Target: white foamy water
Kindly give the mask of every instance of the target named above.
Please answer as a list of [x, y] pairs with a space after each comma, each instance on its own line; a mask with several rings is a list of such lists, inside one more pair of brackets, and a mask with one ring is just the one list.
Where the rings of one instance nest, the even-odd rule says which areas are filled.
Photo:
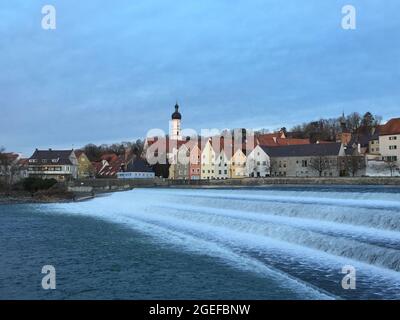
[[[87, 202], [49, 205], [43, 206], [58, 213], [90, 216], [121, 224], [152, 236], [154, 240], [191, 254], [209, 255], [240, 270], [256, 273], [266, 281], [272, 281], [301, 295], [305, 298], [381, 298], [400, 299], [400, 194], [395, 192], [376, 192], [372, 190], [319, 192], [312, 189], [296, 190], [268, 189], [140, 189], [122, 193], [116, 193]], [[341, 288], [342, 270], [343, 265], [353, 265], [357, 271], [357, 289], [349, 291]]]

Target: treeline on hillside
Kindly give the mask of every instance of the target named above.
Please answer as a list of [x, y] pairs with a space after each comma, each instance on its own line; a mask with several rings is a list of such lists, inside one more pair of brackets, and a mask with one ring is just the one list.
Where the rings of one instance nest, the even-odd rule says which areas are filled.
[[126, 151], [127, 152], [137, 155], [141, 155], [144, 146], [144, 142], [139, 139], [134, 142], [125, 142], [110, 144], [100, 144], [102, 145], [89, 144], [82, 148], [86, 155], [90, 161], [99, 161], [104, 154], [114, 153], [119, 156], [125, 155]]
[[[347, 130], [352, 133], [363, 131], [369, 131], [374, 127], [380, 124], [382, 120], [381, 116], [366, 112], [363, 116], [356, 112], [352, 112], [343, 119], [342, 117], [325, 119], [321, 119], [317, 121], [307, 122], [293, 127], [290, 131], [290, 136], [293, 138], [309, 138], [312, 140], [318, 140], [333, 141], [336, 139], [336, 135], [341, 132], [341, 124], [343, 120]], [[285, 131], [287, 129], [281, 128]]]

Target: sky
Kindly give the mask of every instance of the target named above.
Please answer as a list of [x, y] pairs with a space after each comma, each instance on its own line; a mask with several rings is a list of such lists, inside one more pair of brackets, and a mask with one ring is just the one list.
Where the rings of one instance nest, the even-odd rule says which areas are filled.
[[[29, 157], [35, 148], [79, 148], [88, 143], [108, 143], [134, 140], [145, 137], [149, 129], [158, 128], [166, 131], [176, 100], [181, 105], [182, 128], [200, 129], [245, 127], [274, 129], [291, 126], [323, 117], [336, 117], [344, 113], [370, 111], [387, 119], [400, 116], [400, 4], [397, 0], [201, 0], [120, 0], [116, 1], [98, 0], [13, 0], [0, 3], [0, 145]], [[41, 25], [43, 5], [52, 4], [56, 10], [56, 30], [44, 30]], [[348, 4], [356, 8], [356, 30], [344, 30], [341, 26], [343, 6]]]

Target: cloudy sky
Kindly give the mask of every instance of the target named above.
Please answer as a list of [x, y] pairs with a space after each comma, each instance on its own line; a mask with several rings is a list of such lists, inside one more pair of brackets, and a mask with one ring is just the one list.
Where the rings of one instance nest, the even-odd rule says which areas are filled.
[[[184, 127], [198, 129], [203, 128], [262, 127], [273, 129], [323, 117], [335, 117], [344, 112], [369, 110], [386, 118], [400, 116], [400, 6], [399, 0], [234, 0], [120, 0], [116, 1], [100, 0], [13, 0], [0, 3], [0, 146], [29, 155], [34, 148], [76, 148], [90, 142], [105, 143], [131, 140], [142, 137], [152, 128], [168, 129], [168, 122], [176, 100], [180, 102]], [[41, 28], [41, 8], [47, 4], [53, 4], [57, 11], [57, 30], [47, 32]], [[357, 8], [357, 30], [341, 29], [342, 8], [347, 3]]]

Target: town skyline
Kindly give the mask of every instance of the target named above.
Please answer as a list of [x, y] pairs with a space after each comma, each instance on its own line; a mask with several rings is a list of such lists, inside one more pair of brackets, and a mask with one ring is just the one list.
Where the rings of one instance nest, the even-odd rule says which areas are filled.
[[[74, 4], [56, 0], [52, 2], [57, 11], [57, 30], [44, 30], [40, 27], [42, 2], [16, 1], [12, 4], [4, 4], [6, 10], [0, 21], [2, 38], [0, 86], [1, 126], [1, 145], [18, 152], [29, 153], [33, 147], [77, 148], [89, 143], [110, 143], [143, 137], [149, 128], [164, 128], [164, 120], [169, 116], [171, 106], [177, 98], [185, 113], [185, 127], [194, 129], [235, 127], [275, 129], [282, 126], [289, 128], [308, 120], [335, 117], [343, 112], [368, 110], [382, 115], [384, 121], [396, 116], [400, 98], [397, 88], [399, 76], [400, 57], [396, 31], [400, 23], [396, 16], [396, 1], [386, 1], [385, 6], [371, 1], [351, 1], [357, 11], [357, 29], [344, 31], [341, 26], [343, 2], [339, 1], [324, 3], [314, 0], [305, 1], [300, 10], [296, 1], [287, 1], [283, 7], [276, 1], [239, 2], [235, 3], [206, 1], [198, 4], [179, 1], [167, 4], [157, 1], [153, 4], [124, 2], [120, 5], [106, 4], [99, 6], [93, 0]], [[77, 11], [89, 17], [83, 22]]]
[[[45, 149], [74, 150], [78, 150], [83, 148], [88, 145], [92, 144], [100, 146], [103, 145], [108, 145], [128, 143], [134, 142], [138, 140], [144, 141], [151, 136], [147, 136], [147, 133], [151, 132], [154, 130], [164, 132], [166, 137], [168, 137], [170, 133], [170, 129], [166, 124], [160, 128], [154, 128], [150, 129], [142, 136], [127, 138], [123, 138], [119, 140], [109, 140], [103, 141], [97, 140], [89, 141], [80, 145], [76, 145], [73, 143], [61, 145], [61, 144], [50, 145], [45, 141], [41, 144], [34, 146], [27, 146], [24, 151], [17, 150], [11, 146], [0, 144], [0, 147], [11, 152], [21, 154], [25, 157], [29, 157], [36, 149], [40, 149], [47, 150]], [[329, 118], [307, 119], [303, 123], [298, 123], [290, 127], [283, 125], [273, 127], [275, 128], [264, 126], [256, 128], [234, 127], [227, 127], [215, 128], [211, 127], [207, 128], [200, 128], [198, 132], [194, 129], [185, 127], [183, 119], [182, 130], [191, 130], [196, 131], [198, 137], [209, 137], [206, 135], [204, 136], [200, 133], [209, 131], [213, 133], [213, 130], [219, 130], [220, 135], [225, 130], [242, 129], [251, 130], [254, 132], [258, 132], [266, 130], [266, 133], [272, 133], [277, 132], [281, 129], [284, 128], [290, 131], [297, 126], [299, 126], [322, 120], [333, 119], [338, 119], [343, 115], [348, 116], [351, 114], [359, 112], [353, 111], [347, 114], [343, 113], [335, 117]], [[399, 118], [398, 114], [387, 119], [383, 118], [379, 120], [382, 124], [393, 118]], [[368, 109], [363, 113], [359, 114], [361, 118], [367, 113], [369, 113]], [[370, 113], [375, 116], [381, 116], [378, 114]], [[170, 106], [170, 113], [174, 109]]]

